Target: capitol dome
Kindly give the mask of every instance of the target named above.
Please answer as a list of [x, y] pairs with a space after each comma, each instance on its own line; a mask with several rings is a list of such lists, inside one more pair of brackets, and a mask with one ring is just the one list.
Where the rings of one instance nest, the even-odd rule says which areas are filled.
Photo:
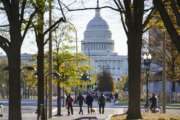
[[109, 28], [109, 27], [106, 21], [101, 17], [99, 12], [101, 11], [97, 10], [96, 9], [96, 14], [92, 20], [91, 19], [87, 26], [86, 31], [92, 30], [96, 29], [95, 30], [99, 29], [102, 30], [108, 30]]
[[106, 55], [113, 52], [114, 44], [113, 40], [111, 38], [111, 30], [110, 32], [109, 27], [106, 21], [101, 17], [100, 13], [100, 9], [96, 9], [95, 14], [95, 16], [91, 19], [87, 25], [86, 29], [84, 33], [84, 40], [82, 42], [82, 52], [83, 50], [85, 54], [98, 55]]

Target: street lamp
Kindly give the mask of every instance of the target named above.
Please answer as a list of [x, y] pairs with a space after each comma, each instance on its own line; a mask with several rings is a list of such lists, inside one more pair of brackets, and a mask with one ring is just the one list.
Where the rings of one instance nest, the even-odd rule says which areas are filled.
[[58, 106], [57, 111], [57, 116], [62, 116], [61, 111], [61, 91], [60, 87], [61, 83], [61, 78], [62, 78], [61, 74], [55, 71], [55, 72], [52, 73], [55, 78], [57, 78], [58, 82], [57, 80], [57, 88], [58, 86], [57, 93], [58, 94], [57, 97], [58, 95], [57, 102], [57, 108]]
[[[62, 116], [61, 111], [61, 88], [60, 90], [61, 80], [63, 82], [67, 80], [68, 78], [68, 76], [63, 74], [61, 74], [56, 71], [53, 72], [49, 74], [46, 74], [48, 75], [46, 76], [51, 75], [57, 79], [58, 80], [57, 83], [58, 90], [57, 93], [58, 94], [57, 105], [58, 109], [57, 110], [57, 116]], [[47, 86], [46, 88], [46, 94], [47, 92]], [[47, 100], [46, 102], [46, 108], [47, 106]]]
[[143, 56], [144, 62], [144, 66], [146, 73], [146, 100], [145, 107], [148, 107], [149, 106], [148, 93], [149, 95], [148, 83], [150, 68], [150, 66], [152, 57], [150, 53], [145, 53]]
[[[47, 78], [48, 76], [52, 76], [58, 79], [58, 86], [60, 86], [61, 75], [58, 72], [54, 71], [51, 73], [46, 74], [45, 78], [46, 78], [45, 85], [46, 87], [45, 90], [47, 91], [45, 93], [46, 93], [46, 99], [45, 99], [45, 103], [46, 103], [46, 119], [47, 119], [47, 102], [49, 102], [47, 101], [47, 97], [48, 97], [48, 90], [47, 87], [48, 87], [48, 84], [47, 84]], [[60, 99], [58, 99], [58, 102], [60, 106], [60, 109], [59, 109], [58, 114], [59, 116], [61, 116], [61, 94], [60, 94]], [[61, 93], [61, 92], [60, 93]], [[59, 108], [59, 107], [58, 108]]]

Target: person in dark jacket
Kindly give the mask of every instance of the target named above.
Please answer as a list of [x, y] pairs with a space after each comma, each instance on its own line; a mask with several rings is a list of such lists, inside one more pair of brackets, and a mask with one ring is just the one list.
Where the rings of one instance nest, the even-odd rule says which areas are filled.
[[101, 95], [98, 100], [99, 108], [99, 112], [100, 114], [104, 114], [105, 100], [105, 98], [102, 92]]
[[150, 99], [151, 104], [150, 109], [153, 113], [156, 111], [157, 105], [157, 99], [154, 93], [153, 93], [151, 98]]
[[88, 115], [91, 111], [92, 114], [92, 108], [93, 102], [93, 98], [88, 92], [88, 95], [86, 97], [86, 102], [88, 109]]
[[72, 106], [73, 102], [73, 98], [69, 95], [71, 94], [69, 94], [66, 99], [66, 104], [68, 111], [68, 115], [70, 115], [70, 111], [73, 116], [73, 104]]
[[80, 109], [79, 114], [83, 114], [83, 108], [82, 110], [83, 103], [85, 99], [84, 98], [80, 93], [77, 99], [77, 100], [79, 103], [79, 105]]

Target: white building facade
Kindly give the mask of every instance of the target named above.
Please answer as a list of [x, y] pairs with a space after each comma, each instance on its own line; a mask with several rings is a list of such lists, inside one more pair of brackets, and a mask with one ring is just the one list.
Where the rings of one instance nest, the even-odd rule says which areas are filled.
[[84, 33], [84, 39], [81, 44], [81, 49], [83, 53], [90, 57], [90, 64], [94, 69], [90, 72], [94, 74], [95, 73], [96, 74], [100, 72], [104, 69], [110, 71], [114, 79], [115, 80], [116, 80], [120, 79], [122, 75], [124, 75], [128, 74], [128, 67], [127, 56], [121, 56], [114, 52], [114, 42], [111, 37], [112, 35], [108, 25], [105, 20], [101, 17], [100, 13], [100, 9], [97, 9], [94, 17], [88, 24], [86, 29]]

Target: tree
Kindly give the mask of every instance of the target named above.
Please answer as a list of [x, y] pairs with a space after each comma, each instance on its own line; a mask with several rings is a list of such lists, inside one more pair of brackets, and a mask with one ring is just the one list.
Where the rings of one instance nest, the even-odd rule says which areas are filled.
[[103, 70], [102, 72], [97, 75], [98, 86], [98, 90], [101, 92], [114, 92], [115, 88], [115, 87], [111, 73], [106, 70]]
[[42, 119], [46, 119], [43, 117], [45, 117], [44, 98], [44, 45], [49, 41], [44, 39], [44, 38], [47, 33], [56, 27], [57, 24], [61, 22], [65, 22], [65, 18], [61, 17], [56, 22], [51, 25], [53, 26], [49, 26], [49, 28], [45, 30], [44, 21], [45, 7], [45, 1], [43, 0], [36, 0], [34, 4], [33, 4], [36, 9], [37, 7], [37, 18], [36, 18], [34, 23], [32, 23], [32, 25], [34, 29], [36, 40], [38, 50], [37, 57], [37, 67], [38, 85], [38, 114], [37, 114], [39, 119], [40, 115], [40, 105], [44, 105], [42, 106], [43, 108]]
[[[180, 6], [179, 5], [179, 1], [177, 0], [171, 0], [164, 2], [161, 0], [153, 0], [154, 5], [155, 7], [159, 12], [165, 27], [166, 27], [167, 30], [170, 36], [172, 41], [176, 47], [179, 53], [180, 51], [180, 35], [178, 33], [178, 29], [177, 31], [176, 26], [179, 26], [180, 13], [179, 10]], [[171, 10], [171, 12], [172, 10], [176, 18], [176, 24], [173, 24], [173, 20], [171, 19], [169, 14], [168, 13], [169, 7]], [[169, 2], [169, 5], [166, 5], [166, 3], [168, 4]]]
[[72, 59], [72, 55], [66, 52], [72, 47], [68, 46], [69, 43], [70, 45], [72, 40], [71, 33], [72, 32], [74, 31], [72, 27], [68, 24], [64, 24], [66, 23], [59, 25], [58, 25], [53, 33], [52, 32], [54, 47], [55, 47], [54, 54], [55, 70], [59, 73], [61, 74], [61, 80], [60, 78], [57, 82], [57, 115], [61, 115], [61, 88], [60, 83], [61, 83], [67, 80], [69, 78], [67, 78], [68, 76], [60, 72], [60, 67], [64, 62], [62, 61], [65, 61], [69, 59]]
[[[20, 68], [21, 64], [20, 56], [21, 50], [21, 46], [26, 34], [32, 20], [32, 19], [36, 12], [36, 9], [30, 16], [28, 13], [29, 17], [28, 19], [29, 20], [25, 20], [25, 11], [27, 1], [25, 0], [20, 0], [22, 1], [16, 0], [12, 0], [14, 1], [8, 0], [1, 0], [0, 3], [2, 8], [1, 9], [6, 15], [7, 21], [8, 21], [7, 25], [2, 24], [1, 28], [2, 27], [6, 27], [7, 33], [9, 34], [9, 38], [6, 36], [1, 35], [0, 38], [0, 47], [4, 50], [7, 55], [8, 59], [9, 73], [9, 120], [21, 120], [21, 103], [20, 84], [20, 77], [21, 72]], [[24, 21], [24, 20], [28, 23], [23, 26], [23, 25]], [[26, 29], [24, 29], [22, 30], [23, 27]]]
[[117, 89], [121, 91], [125, 91], [127, 82], [128, 82], [128, 77], [129, 76], [126, 75], [122, 76], [120, 80], [118, 80], [116, 85]]
[[172, 80], [173, 86], [174, 87], [172, 92], [174, 92], [175, 88], [175, 83], [180, 77], [179, 71], [180, 67], [180, 60], [179, 62], [180, 55], [172, 42], [170, 37], [167, 34], [166, 36], [166, 32], [162, 32], [161, 28], [157, 28], [159, 27], [157, 26], [152, 29], [151, 28], [150, 37], [150, 49], [153, 57], [153, 61], [158, 62], [156, 63], [160, 64], [162, 63], [164, 59], [162, 55], [164, 54], [162, 49], [161, 48], [163, 40], [165, 39], [166, 47], [166, 52], [165, 57], [167, 68], [166, 67], [167, 78], [170, 80]]
[[[144, 4], [144, 0], [134, 1], [129, 0], [125, 0], [123, 1], [124, 5], [124, 8], [120, 0], [114, 0], [114, 1], [119, 9], [119, 11], [121, 15], [121, 19], [127, 36], [128, 50], [128, 89], [129, 95], [128, 108], [128, 112], [127, 119], [140, 119], [142, 118], [140, 110], [140, 86], [141, 80], [140, 82], [141, 66], [141, 56], [142, 38], [143, 30], [144, 30], [148, 21], [149, 17], [152, 13], [151, 11], [149, 14], [149, 15], [146, 20], [145, 19], [143, 23], [144, 12], [145, 14], [144, 9], [145, 9]], [[125, 16], [125, 20], [123, 19], [123, 15]]]
[[22, 82], [23, 86], [22, 86], [25, 93], [25, 97], [29, 97], [28, 98], [30, 97], [30, 93], [35, 92], [35, 89], [37, 85], [37, 82], [35, 72], [35, 67], [32, 65], [33, 66], [29, 65], [25, 64], [27, 65], [23, 65], [22, 70]]

